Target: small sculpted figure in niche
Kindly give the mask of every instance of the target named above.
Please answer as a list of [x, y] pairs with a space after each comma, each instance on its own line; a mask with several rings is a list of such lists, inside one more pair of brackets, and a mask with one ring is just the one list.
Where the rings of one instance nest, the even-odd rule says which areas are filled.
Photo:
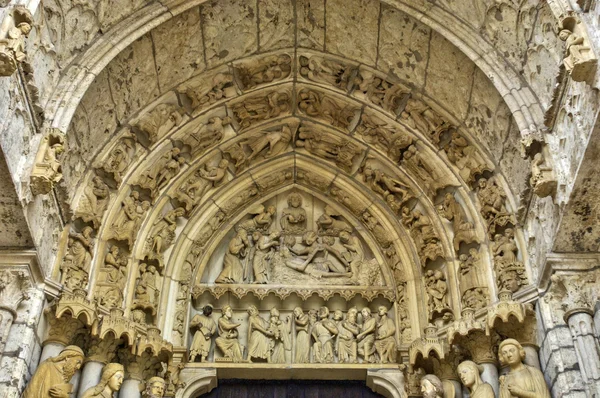
[[541, 152], [535, 155], [531, 164], [531, 170], [532, 174], [530, 180], [531, 185], [535, 194], [541, 198], [556, 194], [557, 181], [554, 175], [552, 167], [546, 163], [544, 156]]
[[112, 239], [126, 241], [128, 242], [129, 247], [132, 247], [134, 239], [141, 224], [143, 216], [150, 207], [151, 206], [150, 202], [139, 200], [139, 191], [132, 191], [130, 195], [124, 199], [120, 211], [108, 231], [106, 239]]
[[301, 234], [305, 232], [307, 219], [306, 211], [302, 206], [303, 202], [301, 194], [296, 193], [291, 193], [287, 199], [288, 207], [282, 211], [280, 223], [283, 233], [288, 234]]
[[124, 379], [124, 369], [123, 365], [116, 363], [110, 363], [104, 366], [99, 384], [90, 388], [83, 393], [82, 398], [113, 398], [115, 392], [119, 391]]
[[268, 321], [260, 317], [258, 310], [253, 304], [248, 309], [248, 359], [251, 363], [253, 359], [257, 359], [266, 361], [270, 360], [271, 340], [275, 333], [269, 329], [270, 325]]
[[372, 316], [371, 311], [367, 306], [360, 311], [363, 319], [363, 323], [361, 327], [361, 332], [357, 335], [358, 347], [358, 354], [363, 358], [364, 362], [371, 363], [375, 363], [375, 335], [377, 327], [377, 320]]
[[494, 181], [489, 181], [485, 178], [481, 178], [478, 182], [477, 196], [481, 204], [481, 212], [484, 217], [489, 220], [494, 218], [498, 215], [507, 212], [504, 203], [506, 196], [502, 190], [497, 185]]
[[290, 96], [288, 92], [282, 92], [274, 91], [266, 95], [256, 96], [248, 98], [243, 101], [233, 105], [232, 109], [239, 122], [241, 128], [247, 128], [258, 122], [271, 119], [289, 111], [290, 107]]
[[135, 151], [136, 141], [136, 137], [129, 132], [124, 137], [120, 139], [118, 143], [110, 153], [108, 158], [102, 164], [101, 169], [106, 173], [112, 176], [112, 177], [119, 186], [125, 173], [132, 159], [130, 152]]
[[428, 306], [430, 318], [432, 318], [437, 313], [441, 314], [447, 311], [449, 308], [447, 297], [448, 286], [444, 274], [439, 270], [434, 271], [429, 269], [426, 274], [425, 283], [426, 289], [428, 296]]
[[494, 398], [495, 396], [493, 389], [488, 383], [483, 382], [480, 375], [483, 371], [483, 367], [471, 361], [465, 361], [460, 363], [457, 369], [458, 375], [462, 383], [469, 391], [469, 398]]
[[299, 72], [302, 77], [319, 83], [323, 83], [329, 85], [345, 90], [347, 90], [350, 80], [355, 68], [341, 63], [337, 61], [316, 56], [312, 56], [309, 58], [305, 56], [300, 56], [299, 60], [300, 66]]
[[196, 357], [200, 356], [200, 362], [206, 362], [211, 349], [211, 339], [217, 329], [215, 322], [210, 317], [213, 310], [212, 306], [208, 305], [203, 308], [202, 313], [194, 316], [190, 324], [190, 329], [197, 329], [194, 335], [190, 351], [190, 362], [195, 362]]
[[309, 316], [303, 312], [303, 311], [300, 307], [296, 307], [293, 311], [296, 328], [296, 350], [294, 359], [294, 363], [310, 363], [310, 347], [309, 320]]
[[358, 311], [355, 306], [348, 310], [347, 315], [344, 321], [342, 311], [337, 310], [334, 314], [334, 320], [336, 321], [338, 330], [339, 331], [336, 346], [336, 353], [340, 363], [357, 363], [357, 350], [358, 350], [356, 337], [360, 332], [360, 327], [357, 322]]
[[372, 190], [385, 198], [386, 197], [391, 194], [399, 196], [401, 203], [409, 199], [410, 197], [410, 189], [399, 181], [391, 177], [379, 169], [368, 164], [363, 167], [363, 178]]
[[215, 345], [220, 349], [223, 354], [223, 357], [230, 359], [234, 362], [241, 362], [243, 358], [242, 349], [238, 340], [239, 333], [238, 328], [241, 324], [232, 322], [233, 312], [231, 306], [225, 305], [222, 309], [222, 316], [219, 318], [217, 327], [219, 336], [215, 340]]
[[345, 267], [331, 261], [327, 259], [329, 253], [334, 251], [328, 246], [318, 242], [318, 235], [313, 231], [307, 231], [303, 237], [303, 242], [304, 248], [300, 249], [296, 249], [292, 246], [289, 250], [297, 256], [306, 256], [305, 262], [298, 259], [286, 260], [286, 266], [300, 272], [308, 274], [316, 278], [327, 277], [350, 277], [351, 273], [347, 271]]
[[215, 281], [215, 283], [242, 283], [244, 278], [244, 268], [241, 261], [246, 255], [246, 250], [249, 246], [249, 244], [246, 230], [239, 228], [236, 234], [232, 239], [229, 244], [227, 253], [225, 255], [223, 265], [223, 269]]
[[263, 133], [259, 136], [243, 141], [242, 145], [246, 145], [251, 148], [251, 153], [246, 157], [244, 163], [249, 163], [256, 158], [260, 156], [264, 157], [266, 159], [276, 156], [283, 152], [288, 147], [293, 135], [292, 129], [287, 125], [283, 125], [280, 130], [274, 131], [270, 131]]
[[418, 148], [413, 143], [403, 154], [403, 161], [402, 165], [408, 169], [414, 176], [420, 179], [431, 197], [435, 196], [435, 193], [445, 185], [442, 179], [437, 177], [434, 169], [430, 167], [419, 152]]
[[250, 89], [260, 85], [269, 83], [286, 78], [291, 73], [291, 59], [289, 55], [285, 54], [276, 56], [275, 55], [266, 57], [262, 62], [248, 65], [241, 65], [235, 69], [237, 75], [244, 90]]
[[216, 187], [223, 181], [226, 174], [229, 163], [227, 159], [222, 159], [217, 166], [208, 166], [205, 164], [203, 168], [198, 169], [178, 190], [176, 194], [177, 199], [181, 201], [184, 204], [186, 212], [189, 213], [193, 208], [199, 204], [202, 198], [211, 188]]
[[500, 398], [550, 398], [550, 394], [543, 375], [539, 370], [523, 363], [526, 354], [520, 343], [514, 339], [507, 339], [501, 342], [498, 351], [499, 358], [502, 365], [508, 365], [510, 369], [508, 374], [500, 377]]
[[390, 246], [391, 242], [389, 235], [373, 215], [368, 211], [362, 212], [362, 219], [367, 229], [372, 232], [376, 239], [384, 248]]
[[95, 228], [99, 226], [103, 215], [108, 205], [110, 190], [107, 184], [98, 176], [94, 176], [93, 178], [84, 190], [84, 195], [78, 208], [75, 213], [75, 216], [81, 217], [84, 222], [92, 222]]
[[396, 342], [395, 337], [396, 329], [395, 322], [387, 316], [388, 309], [384, 306], [378, 306], [379, 321], [377, 323], [377, 329], [375, 343], [376, 350], [379, 357], [379, 361], [382, 363], [394, 363], [396, 360]]
[[113, 245], [105, 256], [104, 265], [100, 270], [98, 277], [97, 290], [97, 295], [100, 304], [109, 308], [119, 306], [123, 299], [123, 291], [126, 282], [127, 268], [128, 261], [126, 257], [121, 255], [118, 246]]
[[225, 215], [222, 211], [218, 211], [200, 230], [198, 234], [198, 238], [196, 242], [200, 247], [204, 247], [213, 234], [217, 229], [223, 221], [225, 219]]
[[254, 254], [253, 262], [254, 282], [257, 283], [263, 284], [268, 282], [268, 272], [267, 274], [268, 265], [273, 255], [273, 250], [271, 249], [280, 245], [278, 240], [280, 235], [278, 231], [274, 232], [269, 235], [262, 235], [260, 231], [255, 231], [252, 235], [256, 250]]
[[342, 231], [339, 235], [340, 242], [346, 250], [345, 252], [341, 253], [341, 257], [346, 261], [352, 274], [351, 277], [354, 282], [358, 282], [361, 267], [365, 259], [363, 247], [358, 237], [350, 235], [348, 232]]
[[[65, 256], [63, 266], [62, 283], [65, 284], [72, 274], [78, 270], [81, 270], [86, 276], [86, 280], [89, 273], [92, 257], [92, 252], [94, 245], [93, 239], [91, 235], [93, 231], [92, 227], [87, 226], [83, 228], [82, 233], [69, 233], [68, 248], [68, 252]], [[85, 286], [78, 286], [82, 288]]]
[[160, 377], [151, 377], [146, 384], [146, 388], [144, 391], [143, 398], [163, 398], [164, 394], [166, 390], [166, 384], [165, 380]]
[[316, 223], [318, 228], [318, 232], [320, 235], [337, 236], [343, 231], [350, 232], [352, 231], [352, 227], [346, 222], [340, 219], [341, 215], [331, 207], [326, 204], [323, 214], [317, 219]]
[[81, 367], [85, 357], [83, 352], [79, 347], [71, 345], [63, 348], [58, 356], [49, 358], [39, 365], [23, 393], [22, 398], [70, 398], [73, 391], [73, 386], [69, 382], [74, 375]]
[[477, 239], [473, 224], [467, 220], [465, 218], [462, 208], [455, 198], [453, 194], [447, 193], [444, 197], [444, 202], [438, 207], [439, 211], [443, 217], [452, 222], [454, 235], [454, 249], [458, 251], [461, 242], [468, 242], [477, 241]]
[[291, 350], [291, 342], [289, 332], [289, 325], [280, 319], [280, 312], [275, 308], [271, 308], [268, 329], [272, 334], [270, 341], [268, 363], [286, 363], [285, 352]]
[[265, 208], [262, 204], [251, 209], [248, 213], [255, 216], [253, 218], [240, 222], [237, 226], [238, 229], [243, 229], [247, 232], [253, 232], [257, 230], [263, 232], [267, 232], [273, 222], [273, 218], [276, 212], [275, 206], [269, 206]]
[[[31, 19], [31, 14], [30, 16], [25, 17], [26, 21], [21, 22], [7, 31], [5, 39], [0, 39], [0, 76], [11, 76], [17, 69], [18, 64], [25, 62], [27, 58], [25, 46], [25, 38], [31, 33], [33, 21]], [[3, 6], [7, 5], [6, 1]]]
[[559, 38], [566, 43], [565, 56], [563, 60], [565, 68], [569, 73], [574, 81], [585, 81], [590, 73], [592, 72], [597, 62], [590, 47], [584, 38], [568, 29], [562, 29], [559, 33]]
[[173, 242], [175, 238], [175, 233], [177, 226], [177, 218], [185, 216], [185, 209], [180, 207], [166, 213], [163, 218], [155, 222], [149, 235], [148, 241], [149, 245], [149, 251], [148, 253], [150, 258], [160, 258], [162, 254]]
[[138, 181], [138, 185], [143, 188], [151, 190], [153, 196], [155, 196], [161, 188], [165, 186], [169, 182], [171, 178], [178, 174], [181, 167], [185, 162], [185, 158], [181, 154], [181, 150], [175, 147], [165, 153], [157, 160], [144, 172], [143, 172]]
[[334, 340], [339, 332], [335, 322], [329, 318], [329, 309], [323, 305], [319, 310], [318, 315], [319, 319], [313, 326], [311, 333], [315, 342], [313, 345], [313, 353], [315, 362], [320, 363], [332, 363], [334, 360]]
[[440, 379], [436, 376], [431, 374], [427, 374], [421, 378], [420, 384], [421, 386], [421, 393], [423, 394], [423, 398], [443, 398], [444, 394], [443, 385]]

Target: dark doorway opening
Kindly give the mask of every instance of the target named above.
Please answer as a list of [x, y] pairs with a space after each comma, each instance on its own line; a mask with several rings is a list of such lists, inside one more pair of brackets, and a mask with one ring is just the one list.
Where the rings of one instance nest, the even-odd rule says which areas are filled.
[[382, 396], [373, 392], [364, 382], [352, 380], [344, 381], [302, 380], [251, 380], [231, 379], [229, 380], [218, 380], [218, 387], [208, 394], [202, 395], [201, 398], [338, 398], [380, 398]]

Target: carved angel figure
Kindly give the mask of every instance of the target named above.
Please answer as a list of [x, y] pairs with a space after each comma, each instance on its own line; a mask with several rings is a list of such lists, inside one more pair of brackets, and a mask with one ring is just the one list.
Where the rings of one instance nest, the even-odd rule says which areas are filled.
[[318, 232], [320, 235], [333, 236], [338, 236], [342, 231], [351, 232], [352, 228], [347, 222], [342, 219], [340, 214], [334, 209], [330, 206], [326, 204], [323, 214], [317, 219], [316, 223], [318, 227]]
[[254, 216], [250, 219], [246, 220], [239, 223], [236, 228], [240, 228], [245, 230], [247, 232], [253, 232], [257, 230], [263, 232], [267, 232], [272, 224], [273, 220], [276, 210], [275, 206], [270, 206], [266, 207], [262, 204], [250, 209], [248, 213]]
[[302, 77], [318, 83], [322, 83], [346, 90], [350, 81], [350, 78], [356, 68], [346, 65], [345, 65], [337, 61], [316, 56], [307, 57], [303, 56], [299, 57], [300, 68], [299, 72]]
[[236, 73], [240, 80], [242, 87], [246, 90], [265, 84], [284, 79], [288, 77], [291, 71], [291, 57], [285, 53], [281, 55], [264, 57], [259, 64], [259, 62], [249, 65], [242, 65], [236, 68]]
[[274, 91], [263, 97], [252, 97], [233, 106], [233, 111], [242, 128], [247, 128], [258, 122], [271, 119], [289, 111], [290, 107], [290, 95], [286, 92]]
[[266, 158], [264, 159], [276, 156], [284, 151], [288, 146], [292, 138], [293, 134], [292, 130], [289, 125], [283, 125], [280, 130], [264, 132], [258, 136], [242, 141], [243, 145], [246, 145], [250, 148], [251, 152], [245, 159], [246, 163], [250, 162], [254, 159], [260, 156]]
[[131, 153], [134, 152], [136, 140], [135, 136], [130, 133], [129, 134], [121, 138], [115, 147], [113, 148], [108, 157], [102, 164], [100, 168], [106, 173], [112, 176], [116, 183], [120, 184], [125, 173], [132, 159]]
[[298, 94], [298, 109], [305, 114], [312, 117], [323, 119], [328, 123], [333, 126], [347, 129], [352, 121], [358, 109], [350, 106], [342, 106], [332, 99], [324, 95], [321, 95], [315, 91], [307, 89], [303, 89]]
[[206, 164], [200, 168], [177, 190], [176, 195], [177, 199], [184, 203], [186, 212], [189, 213], [194, 207], [198, 205], [202, 198], [210, 189], [219, 185], [224, 179], [227, 173], [227, 168], [229, 164], [228, 160], [222, 159], [217, 166], [207, 166]]

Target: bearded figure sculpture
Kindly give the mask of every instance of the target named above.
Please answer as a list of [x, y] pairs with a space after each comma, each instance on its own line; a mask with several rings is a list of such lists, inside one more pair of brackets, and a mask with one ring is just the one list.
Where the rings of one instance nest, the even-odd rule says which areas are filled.
[[166, 384], [165, 380], [160, 377], [153, 377], [148, 380], [143, 396], [145, 398], [163, 398], [166, 388]]
[[108, 363], [103, 369], [101, 379], [99, 384], [85, 391], [82, 398], [113, 398], [115, 392], [119, 391], [124, 379], [124, 369], [123, 365], [116, 363]]
[[58, 356], [49, 358], [39, 365], [35, 373], [24, 392], [21, 398], [70, 398], [73, 391], [73, 386], [69, 383], [74, 374], [82, 365], [84, 358], [84, 354], [80, 347], [74, 346], [67, 346], [62, 350]]

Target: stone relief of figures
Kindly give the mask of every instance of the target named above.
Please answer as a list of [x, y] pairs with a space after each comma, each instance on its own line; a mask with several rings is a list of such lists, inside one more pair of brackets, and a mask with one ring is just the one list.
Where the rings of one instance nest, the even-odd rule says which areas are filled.
[[174, 243], [176, 235], [177, 219], [185, 215], [185, 209], [180, 207], [169, 211], [163, 216], [158, 218], [154, 223], [147, 238], [144, 252], [148, 259], [157, 259], [162, 266], [163, 253]]
[[116, 145], [109, 153], [107, 158], [99, 165], [98, 169], [102, 171], [116, 182], [117, 186], [120, 184], [135, 154], [137, 139], [130, 131], [127, 131], [118, 141]]
[[[247, 318], [238, 318], [230, 305], [224, 305], [221, 310], [221, 315], [216, 324], [212, 317], [212, 306], [206, 304], [200, 314], [196, 314], [192, 319], [189, 327], [194, 333], [190, 350], [190, 361], [213, 362], [262, 362], [279, 364], [286, 363], [341, 363], [345, 364], [368, 363], [395, 363], [397, 347], [395, 321], [388, 317], [388, 309], [384, 306], [378, 306], [376, 317], [372, 315], [370, 310], [367, 306], [360, 311], [355, 307], [350, 308], [345, 315], [341, 310], [332, 311], [326, 306], [306, 311], [299, 307], [294, 308], [288, 316], [283, 316], [278, 308], [272, 307], [268, 312], [268, 318], [263, 316], [255, 305], [250, 305], [247, 310]], [[246, 347], [240, 342], [246, 336]]]
[[497, 226], [504, 226], [509, 223], [514, 224], [514, 218], [510, 212], [507, 209], [505, 204], [506, 200], [506, 195], [503, 190], [499, 187], [495, 179], [480, 178], [478, 182], [477, 194], [480, 204], [480, 211], [485, 220], [487, 221], [488, 233], [491, 238], [495, 233]]
[[280, 219], [280, 224], [283, 234], [301, 234], [306, 232], [307, 220], [306, 210], [303, 207], [303, 197], [298, 193], [295, 192], [290, 194], [287, 199], [288, 207], [282, 211]]
[[451, 126], [438, 114], [427, 105], [419, 100], [409, 98], [403, 111], [400, 116], [400, 121], [404, 122], [410, 127], [418, 131], [425, 137], [431, 141], [437, 146], [439, 146], [441, 139], [441, 135], [448, 130]]
[[254, 255], [252, 261], [252, 265], [254, 280], [255, 283], [264, 284], [269, 281], [268, 268], [274, 252], [275, 247], [279, 246], [279, 239], [280, 233], [278, 231], [263, 235], [261, 232], [257, 230], [252, 235], [253, 241], [255, 245]]
[[293, 177], [293, 169], [287, 169], [280, 172], [267, 175], [263, 177], [256, 179], [255, 182], [258, 187], [260, 191], [264, 192], [269, 191], [280, 186], [290, 182]]
[[103, 266], [100, 268], [95, 289], [97, 299], [100, 305], [110, 308], [119, 307], [123, 299], [123, 293], [127, 279], [127, 275], [128, 261], [126, 253], [122, 253], [118, 246], [112, 245], [106, 255]]
[[241, 324], [232, 322], [232, 318], [233, 314], [231, 306], [227, 305], [222, 308], [222, 315], [219, 319], [217, 328], [219, 336], [215, 340], [216, 347], [220, 350], [223, 355], [223, 359], [232, 361], [233, 362], [242, 362], [243, 356], [243, 351], [238, 338], [239, 334], [238, 329]]
[[174, 128], [180, 125], [184, 120], [184, 110], [179, 106], [174, 104], [165, 103], [156, 105], [151, 111], [146, 113], [130, 124], [135, 128], [136, 128], [145, 134], [151, 144], [155, 143], [161, 138]]
[[289, 91], [281, 90], [283, 91], [273, 91], [265, 96], [256, 96], [247, 98], [243, 101], [233, 105], [232, 110], [242, 129], [248, 128], [255, 124], [289, 113], [291, 106], [290, 102], [291, 98]]
[[423, 214], [418, 210], [411, 211], [408, 207], [402, 207], [402, 220], [405, 226], [409, 228], [411, 237], [412, 237], [419, 253], [420, 260], [422, 267], [426, 266], [428, 260], [434, 260], [438, 257], [443, 257], [443, 250], [438, 236], [429, 217]]
[[242, 90], [248, 90], [256, 87], [286, 79], [290, 75], [292, 68], [292, 58], [287, 54], [280, 54], [263, 57], [258, 60], [247, 61], [234, 67], [234, 74]]
[[150, 208], [150, 202], [140, 200], [140, 196], [139, 192], [134, 190], [123, 200], [121, 208], [111, 225], [106, 232], [105, 239], [108, 240], [112, 239], [122, 241], [126, 241], [131, 249], [140, 226], [146, 213]]
[[175, 147], [168, 151], [150, 165], [140, 176], [136, 184], [142, 188], [150, 190], [153, 199], [157, 196], [158, 192], [166, 186], [181, 170], [186, 161], [179, 148]]
[[482, 263], [481, 256], [477, 249], [471, 248], [468, 254], [461, 254], [459, 257], [460, 268], [459, 269], [459, 284], [462, 297], [461, 300], [464, 308], [470, 308], [476, 311], [488, 305], [488, 292], [485, 274], [485, 269]]
[[366, 228], [372, 233], [379, 244], [384, 248], [386, 248], [390, 246], [392, 242], [389, 235], [373, 215], [368, 211], [362, 212], [362, 220]]
[[360, 170], [363, 177], [363, 181], [369, 186], [369, 188], [382, 197], [394, 212], [398, 214], [405, 203], [414, 198], [413, 194], [408, 186], [404, 184], [396, 178], [392, 177], [375, 164], [371, 158], [367, 158]]
[[100, 224], [105, 211], [106, 211], [110, 197], [110, 190], [107, 184], [98, 176], [94, 176], [84, 189], [83, 196], [77, 209], [74, 214], [75, 216], [80, 218], [85, 222], [92, 222], [94, 228], [98, 228]]
[[497, 280], [497, 284], [500, 290], [508, 290], [514, 293], [520, 289], [523, 285], [527, 284], [527, 278], [525, 268], [523, 262], [519, 261], [517, 256], [518, 250], [514, 235], [514, 230], [511, 228], [506, 228], [503, 234], [495, 234], [492, 244], [492, 249], [494, 257], [494, 264]]
[[425, 191], [431, 198], [435, 197], [437, 191], [448, 185], [445, 181], [448, 179], [441, 178], [435, 170], [427, 163], [417, 147], [416, 144], [412, 144], [403, 154], [403, 159], [400, 166], [404, 167], [415, 178], [419, 180]]
[[206, 245], [213, 234], [219, 227], [223, 222], [225, 218], [225, 213], [219, 210], [213, 217], [209, 219], [207, 223], [201, 228], [199, 232], [195, 243], [200, 247], [206, 246]]
[[193, 173], [177, 190], [175, 194], [176, 199], [180, 201], [184, 206], [186, 213], [190, 214], [193, 209], [198, 205], [205, 194], [211, 189], [217, 187], [226, 180], [227, 170], [229, 163], [227, 159], [221, 159], [216, 166], [210, 166], [206, 163]]
[[[198, 122], [192, 121], [180, 130], [186, 133], [182, 136], [179, 135], [175, 138], [191, 148], [191, 154], [193, 158], [196, 158], [221, 141], [225, 134], [225, 127], [231, 124], [232, 120], [229, 116], [214, 116], [209, 118], [207, 123]], [[187, 126], [192, 126], [188, 131]]]
[[367, 143], [374, 146], [381, 151], [385, 153], [393, 162], [398, 163], [402, 160], [402, 155], [413, 143], [412, 138], [408, 135], [395, 129], [387, 123], [372, 115], [363, 112], [361, 117], [361, 121], [355, 130], [362, 138]]
[[349, 105], [341, 105], [335, 100], [314, 90], [306, 89], [302, 89], [298, 94], [298, 108], [300, 112], [310, 117], [321, 119], [331, 126], [348, 130], [360, 108]]
[[559, 39], [565, 42], [565, 57], [563, 61], [565, 68], [573, 80], [579, 82], [586, 81], [594, 75], [597, 64], [597, 59], [592, 49], [584, 27], [579, 21], [575, 21], [574, 26], [570, 27], [564, 26], [568, 18], [563, 23], [563, 28], [559, 33]]
[[493, 167], [488, 165], [476, 148], [468, 142], [466, 138], [461, 135], [458, 131], [453, 130], [450, 135], [449, 141], [443, 146], [449, 160], [456, 165], [459, 170], [459, 174], [463, 180], [469, 184], [472, 184], [475, 180], [476, 176], [484, 173], [493, 171]]
[[442, 202], [438, 207], [439, 213], [446, 219], [452, 222], [452, 224], [454, 235], [453, 242], [454, 250], [458, 251], [461, 243], [481, 243], [477, 235], [473, 224], [467, 220], [463, 209], [452, 193], [446, 193]]
[[61, 277], [61, 283], [67, 288], [72, 290], [76, 288], [82, 289], [86, 287], [88, 282], [94, 244], [92, 236], [93, 230], [89, 225], [82, 229], [81, 233], [73, 232], [69, 233], [67, 252], [63, 260], [61, 267], [62, 276]]
[[276, 129], [269, 131], [262, 131], [234, 144], [224, 151], [232, 158], [237, 173], [252, 164], [255, 159], [268, 159], [276, 156], [284, 152], [288, 147], [297, 128], [297, 125], [286, 124]]
[[142, 263], [139, 266], [139, 274], [134, 293], [134, 299], [131, 308], [149, 312], [152, 317], [156, 314], [159, 296], [159, 282], [157, 278], [160, 276], [155, 266], [150, 264]]
[[203, 110], [222, 100], [231, 98], [237, 95], [233, 80], [233, 76], [229, 73], [217, 73], [210, 79], [203, 78], [201, 79], [193, 79], [191, 82], [185, 83], [176, 90], [179, 92], [184, 93], [191, 101], [194, 117]]
[[64, 135], [57, 129], [49, 129], [48, 134], [43, 138], [36, 155], [30, 177], [30, 188], [33, 195], [46, 194], [50, 192], [56, 183], [62, 179], [62, 173], [61, 158], [65, 150], [64, 143]]
[[25, 6], [16, 6], [13, 10], [13, 14], [14, 26], [9, 28], [5, 38], [0, 39], [0, 76], [10, 76], [17, 70], [18, 65], [27, 61], [27, 56], [25, 46], [25, 40], [31, 32], [34, 22], [31, 12]]
[[238, 194], [234, 197], [230, 199], [220, 207], [225, 214], [229, 214], [236, 210], [241, 206], [242, 206], [252, 198], [258, 194], [258, 189], [252, 185], [251, 187], [238, 191]]
[[443, 316], [447, 313], [452, 313], [448, 301], [448, 284], [445, 276], [443, 272], [439, 270], [429, 270], [425, 273], [424, 282], [427, 295], [427, 302], [429, 317], [430, 321]]
[[407, 100], [410, 94], [410, 89], [399, 84], [390, 82], [365, 69], [361, 69], [357, 78], [358, 82], [355, 91], [361, 93], [371, 102], [375, 105], [395, 115], [398, 114], [402, 104]]
[[364, 212], [368, 206], [361, 200], [354, 195], [351, 195], [343, 189], [339, 187], [335, 186], [332, 187], [330, 192], [332, 197], [339, 203], [343, 205], [349, 209], [355, 215], [361, 217]]
[[223, 262], [223, 269], [219, 275], [215, 280], [215, 283], [242, 283], [244, 280], [245, 268], [242, 262], [247, 257], [247, 249], [249, 246], [247, 231], [239, 227], [234, 237], [230, 240], [227, 253], [225, 255]]
[[217, 327], [215, 323], [210, 317], [213, 310], [212, 306], [207, 305], [203, 307], [203, 312], [200, 314], [196, 314], [192, 319], [190, 323], [190, 328], [196, 330], [194, 334], [189, 357], [190, 362], [195, 362], [196, 358], [199, 357], [201, 362], [207, 362], [211, 347], [211, 338], [217, 330]]
[[303, 183], [306, 185], [316, 188], [321, 191], [327, 191], [328, 188], [331, 182], [331, 179], [326, 178], [316, 173], [308, 171], [298, 169], [296, 177], [298, 181]]
[[347, 172], [351, 172], [355, 160], [362, 152], [361, 148], [356, 144], [348, 139], [325, 133], [312, 126], [306, 126], [304, 125], [299, 127], [299, 131], [298, 138], [295, 143], [296, 147], [305, 149], [308, 152], [316, 156], [335, 163], [339, 167]]
[[348, 90], [356, 73], [357, 69], [353, 66], [347, 65], [335, 60], [314, 55], [308, 56], [301, 55], [299, 58], [300, 67], [299, 72], [300, 76], [311, 81], [328, 85], [335, 87], [344, 91]]
[[351, 233], [353, 228], [349, 225], [335, 209], [328, 205], [324, 207], [323, 213], [319, 217], [316, 222], [318, 229], [317, 233], [321, 236], [339, 236], [342, 231], [346, 232]]
[[245, 230], [247, 232], [251, 233], [255, 231], [259, 231], [265, 233], [267, 232], [273, 223], [274, 219], [276, 216], [276, 209], [274, 205], [267, 206], [261, 205], [257, 205], [249, 210], [248, 214], [253, 218], [240, 222], [236, 228]]

